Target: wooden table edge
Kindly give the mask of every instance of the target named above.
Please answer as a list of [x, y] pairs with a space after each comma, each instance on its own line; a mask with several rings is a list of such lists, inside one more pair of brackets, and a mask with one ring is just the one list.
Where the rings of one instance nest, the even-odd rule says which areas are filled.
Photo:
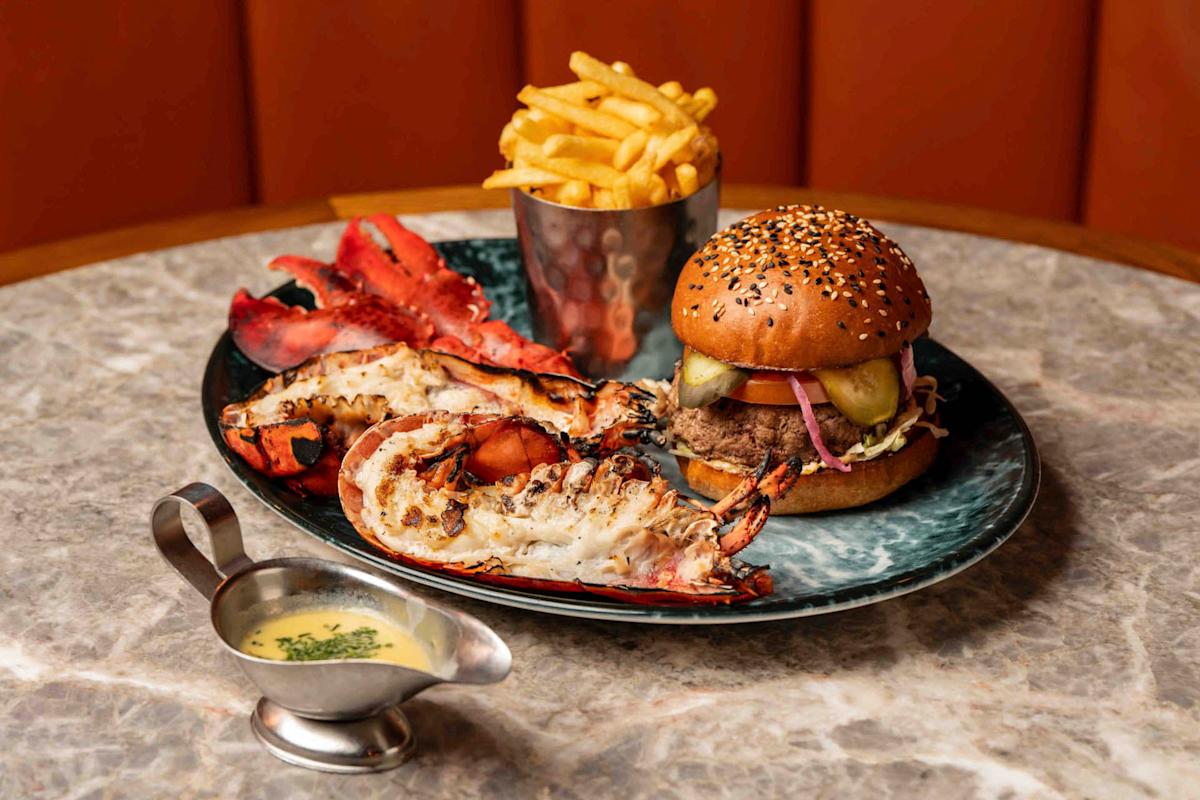
[[[322, 200], [290, 205], [246, 207], [182, 217], [37, 245], [0, 254], [0, 285], [100, 261], [227, 236], [333, 221], [367, 213], [415, 214], [442, 211], [508, 208], [508, 194], [467, 186], [446, 186], [385, 192], [336, 195]], [[785, 186], [732, 184], [722, 187], [722, 206], [732, 208], [763, 208], [790, 203], [811, 203], [846, 209], [867, 218], [980, 235], [1052, 248], [1133, 266], [1200, 283], [1200, 254], [1169, 244], [1119, 234], [1078, 225], [980, 209], [895, 198]]]

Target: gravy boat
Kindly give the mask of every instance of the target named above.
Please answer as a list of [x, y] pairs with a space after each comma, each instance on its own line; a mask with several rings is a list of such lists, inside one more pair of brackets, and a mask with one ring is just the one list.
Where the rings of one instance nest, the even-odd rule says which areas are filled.
[[[394, 768], [411, 756], [416, 744], [408, 723], [397, 705], [436, 684], [492, 684], [505, 678], [511, 669], [511, 654], [504, 642], [482, 622], [464, 613], [415, 596], [389, 580], [356, 567], [317, 558], [301, 557], [254, 562], [245, 555], [237, 517], [227, 499], [212, 486], [195, 482], [155, 502], [150, 520], [154, 541], [162, 556], [182, 577], [210, 601], [211, 622], [220, 641], [263, 695], [251, 718], [252, 730], [273, 755], [293, 764], [326, 771], [363, 772]], [[426, 648], [433, 669], [430, 673], [374, 659], [287, 661], [250, 656], [237, 648], [240, 641], [267, 617], [317, 606], [367, 608], [405, 629]], [[186, 507], [196, 511], [212, 545], [213, 562], [209, 562], [186, 536], [181, 511]]]

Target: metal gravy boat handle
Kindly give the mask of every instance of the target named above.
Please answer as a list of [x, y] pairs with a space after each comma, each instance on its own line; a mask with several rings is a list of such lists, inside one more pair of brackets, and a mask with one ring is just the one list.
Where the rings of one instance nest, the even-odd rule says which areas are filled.
[[[170, 566], [210, 602], [222, 580], [253, 566], [254, 562], [245, 554], [240, 527], [235, 512], [228, 501], [216, 488], [204, 483], [195, 482], [159, 499], [151, 510], [151, 528], [157, 549]], [[182, 511], [185, 506], [198, 512], [211, 545], [213, 561], [209, 561], [189, 539], [183, 525]]]

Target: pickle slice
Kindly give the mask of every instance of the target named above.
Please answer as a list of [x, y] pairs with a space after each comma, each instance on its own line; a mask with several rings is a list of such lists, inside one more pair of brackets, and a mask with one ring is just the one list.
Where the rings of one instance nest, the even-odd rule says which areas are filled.
[[844, 368], [819, 369], [811, 371], [822, 385], [831, 401], [840, 412], [857, 425], [867, 428], [895, 417], [898, 408], [900, 393], [900, 378], [893, 360], [889, 358], [879, 358]]
[[685, 351], [678, 389], [680, 406], [687, 408], [700, 408], [708, 405], [735, 390], [749, 379], [751, 373], [689, 349]]
[[682, 369], [682, 377], [685, 383], [695, 386], [702, 385], [728, 371], [737, 369], [735, 367], [688, 348], [684, 354]]

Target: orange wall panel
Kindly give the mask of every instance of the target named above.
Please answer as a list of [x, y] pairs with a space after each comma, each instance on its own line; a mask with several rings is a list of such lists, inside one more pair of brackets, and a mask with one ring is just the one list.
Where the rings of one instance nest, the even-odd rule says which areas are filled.
[[0, 216], [0, 250], [143, 221], [247, 203], [251, 200], [237, 3], [208, 0], [89, 2], [0, 2]]
[[1165, 240], [1200, 250], [1200, 18], [1200, 5], [1192, 0], [1146, 0], [1142, 2], [1104, 2], [1100, 10], [1093, 103], [1093, 118], [1085, 199], [1085, 221], [1090, 225], [1130, 234]]
[[802, 178], [804, 32], [803, 5], [792, 0], [758, 0], [741, 13], [732, 4], [718, 0], [695, 0], [675, 3], [617, 0], [596, 4], [558, 0], [524, 0], [522, 7], [522, 42], [526, 80], [539, 86], [575, 80], [567, 65], [570, 51], [580, 49], [606, 61], [625, 60], [643, 77], [656, 84], [672, 79], [680, 81], [688, 91], [710, 84], [718, 94], [719, 104], [709, 120], [722, 145], [725, 180], [793, 184]]
[[956, 0], [814, 0], [811, 15], [812, 34], [809, 175], [812, 186], [965, 204], [1063, 219], [1075, 218], [1078, 209], [1092, 8], [1086, 0], [963, 2]]
[[345, 2], [248, 0], [247, 25], [260, 201], [271, 203], [293, 201], [335, 193], [479, 181], [498, 165], [497, 138], [512, 110], [519, 83], [514, 8], [510, 2], [472, 2], [465, 0], [374, 2], [351, 0]]

